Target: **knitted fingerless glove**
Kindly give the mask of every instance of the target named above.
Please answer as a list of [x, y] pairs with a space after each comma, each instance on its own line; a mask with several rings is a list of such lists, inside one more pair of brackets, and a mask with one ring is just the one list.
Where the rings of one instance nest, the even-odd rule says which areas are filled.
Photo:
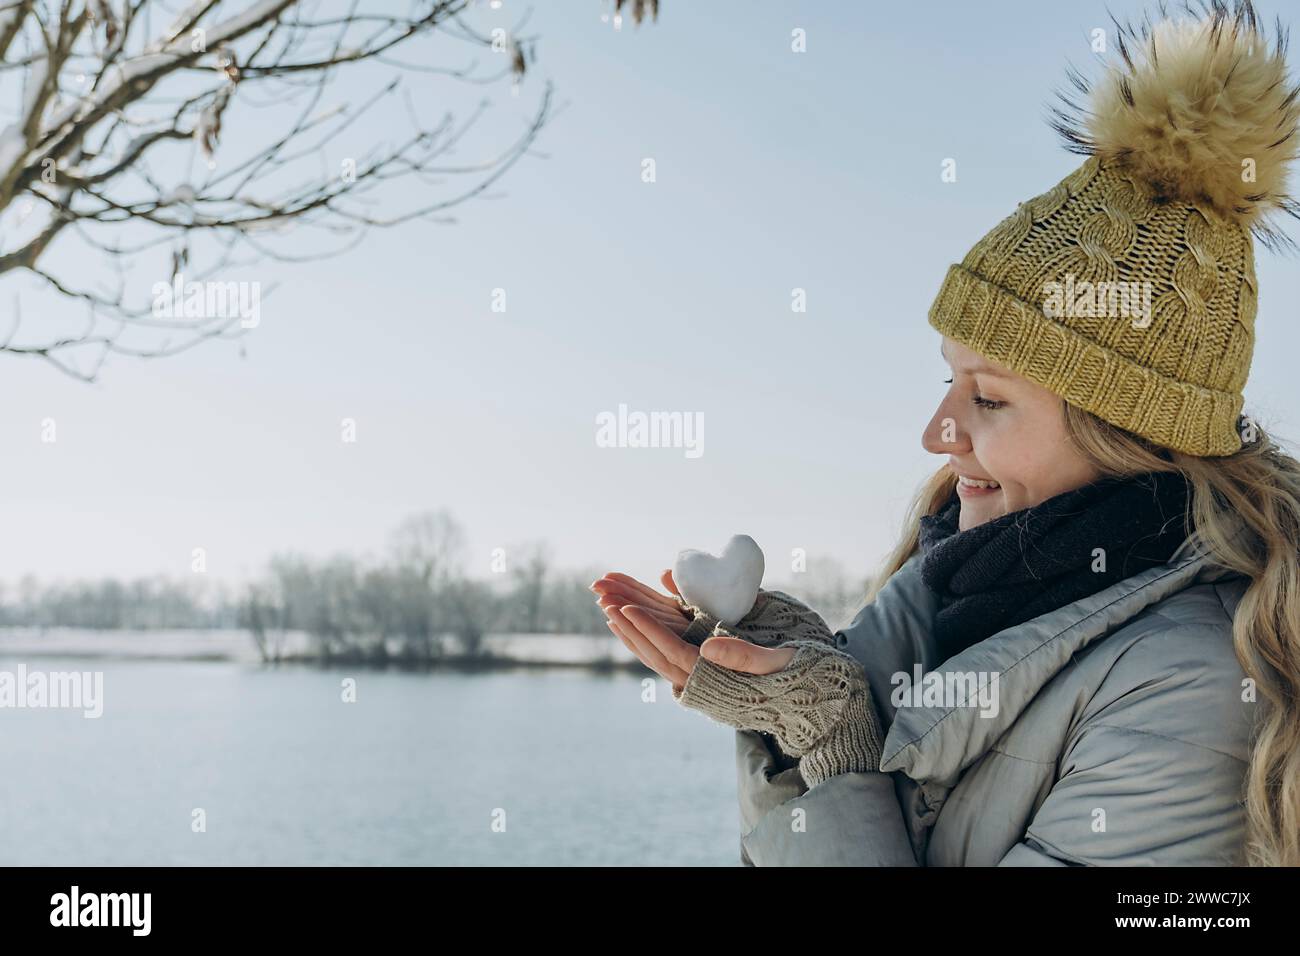
[[774, 647], [798, 641], [821, 643], [834, 647], [835, 639], [820, 615], [785, 592], [760, 590], [753, 607], [736, 625], [725, 625], [697, 606], [678, 599], [684, 613], [693, 619], [682, 636], [687, 642], [698, 646], [711, 636], [738, 637], [762, 647]]
[[685, 638], [699, 644], [710, 636], [736, 636], [763, 647], [794, 646], [796, 653], [784, 670], [763, 676], [731, 670], [700, 656], [680, 692], [674, 687], [673, 696], [679, 703], [738, 729], [753, 730], [772, 735], [785, 755], [799, 759], [800, 774], [810, 789], [829, 777], [848, 772], [879, 770], [882, 735], [862, 667], [854, 658], [834, 648], [834, 637], [818, 614], [783, 592], [761, 592], [751, 612], [733, 627], [722, 625], [697, 608], [687, 608], [694, 616]]
[[809, 788], [838, 773], [879, 770], [882, 736], [861, 666], [853, 657], [819, 643], [796, 642], [782, 646], [796, 647], [796, 654], [784, 670], [763, 675], [734, 671], [700, 656], [680, 692], [673, 690], [674, 700], [733, 727], [771, 734], [786, 755], [799, 758], [800, 773]]

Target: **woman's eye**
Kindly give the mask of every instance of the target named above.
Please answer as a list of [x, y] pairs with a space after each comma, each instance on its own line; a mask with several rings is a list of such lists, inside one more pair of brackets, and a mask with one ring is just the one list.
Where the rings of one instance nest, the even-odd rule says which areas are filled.
[[[972, 397], [972, 403], [979, 407], [991, 410], [1001, 408], [1005, 403], [1005, 401], [985, 399], [977, 394]], [[951, 384], [954, 380], [951, 378], [942, 380], [946, 384]]]

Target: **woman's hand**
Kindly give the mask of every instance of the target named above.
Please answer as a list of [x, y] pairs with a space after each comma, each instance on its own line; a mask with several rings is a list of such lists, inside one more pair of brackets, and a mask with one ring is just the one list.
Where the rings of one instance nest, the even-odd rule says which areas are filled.
[[[692, 621], [681, 603], [624, 574], [611, 572], [590, 585], [607, 617], [607, 625], [640, 660], [671, 683], [679, 694], [701, 654], [708, 660], [732, 670], [754, 674], [768, 674], [784, 669], [795, 651], [759, 647], [739, 638], [711, 637], [698, 647], [681, 639]], [[669, 592], [680, 597], [670, 570], [664, 570], [660, 581]]]
[[675, 696], [681, 694], [700, 656], [728, 670], [758, 675], [770, 674], [784, 669], [795, 654], [793, 650], [780, 648], [762, 648], [738, 638], [710, 637], [699, 648], [679, 638], [639, 607], [629, 606], [607, 612], [610, 619], [609, 626], [640, 659], [672, 684]]
[[[685, 615], [665, 596], [621, 574], [616, 582], [599, 588], [610, 628], [644, 664], [672, 683], [674, 700], [735, 728], [771, 734], [787, 756], [799, 758], [800, 773], [810, 788], [837, 774], [879, 769], [882, 736], [863, 670], [854, 658], [835, 649], [833, 638], [815, 613], [780, 592], [769, 592], [746, 618], [755, 638], [778, 641], [798, 631], [799, 639], [766, 647], [741, 638], [721, 635], [710, 636], [698, 647], [683, 638]], [[634, 596], [645, 603], [619, 604], [624, 596]], [[675, 592], [670, 574], [664, 573], [664, 586]], [[612, 574], [596, 583], [611, 582]]]
[[[610, 609], [631, 606], [641, 607], [654, 616], [666, 627], [679, 636], [684, 633], [692, 620], [681, 602], [658, 592], [630, 576], [616, 572], [610, 572], [589, 586], [596, 593], [599, 606], [609, 615]], [[665, 570], [660, 578], [664, 585], [673, 595], [678, 593], [670, 571]]]

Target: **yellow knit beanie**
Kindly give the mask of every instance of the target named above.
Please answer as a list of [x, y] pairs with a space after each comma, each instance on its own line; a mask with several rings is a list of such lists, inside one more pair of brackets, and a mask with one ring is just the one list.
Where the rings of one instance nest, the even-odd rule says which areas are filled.
[[1069, 79], [1090, 100], [1085, 111], [1066, 98], [1053, 123], [1072, 151], [1089, 156], [1080, 167], [1047, 192], [1022, 204], [950, 268], [928, 316], [932, 327], [1099, 417], [1165, 447], [1200, 456], [1224, 456], [1240, 450], [1242, 392], [1252, 361], [1257, 294], [1251, 235], [1268, 247], [1294, 245], [1267, 220], [1272, 213], [1297, 214], [1298, 205], [1287, 194], [1287, 166], [1296, 156], [1300, 88], [1288, 84], [1283, 30], [1270, 50], [1249, 1], [1239, 0], [1233, 12], [1214, 0], [1199, 18], [1168, 19], [1136, 29], [1117, 24], [1119, 58], [1094, 88], [1072, 70]]

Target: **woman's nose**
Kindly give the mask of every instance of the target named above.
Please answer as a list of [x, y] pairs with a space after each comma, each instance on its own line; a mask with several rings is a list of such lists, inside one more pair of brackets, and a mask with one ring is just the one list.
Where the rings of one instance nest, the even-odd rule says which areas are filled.
[[970, 450], [966, 432], [957, 419], [950, 402], [945, 399], [940, 405], [923, 432], [922, 445], [928, 452], [945, 455], [959, 454]]

